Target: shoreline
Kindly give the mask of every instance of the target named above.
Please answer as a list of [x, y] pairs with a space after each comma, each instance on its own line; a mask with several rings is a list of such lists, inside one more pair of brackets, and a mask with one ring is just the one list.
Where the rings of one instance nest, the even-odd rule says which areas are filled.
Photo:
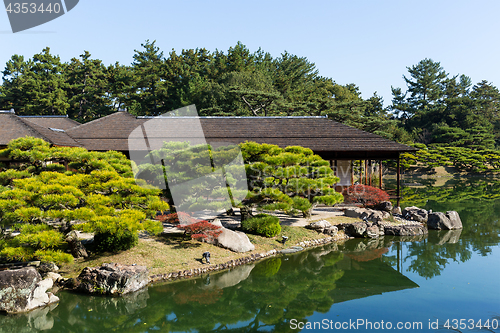
[[[227, 269], [248, 264], [281, 254], [282, 255], [290, 254], [300, 252], [310, 248], [318, 247], [323, 245], [345, 241], [351, 238], [342, 233], [333, 237], [329, 237], [318, 239], [308, 240], [304, 240], [295, 245], [292, 245], [285, 249], [273, 249], [263, 253], [257, 253], [245, 256], [241, 258], [233, 259], [221, 264], [210, 264], [209, 266], [202, 268], [189, 268], [185, 270], [174, 271], [162, 274], [156, 274], [149, 277], [149, 285], [164, 282], [173, 282], [178, 280], [196, 277], [200, 276], [206, 273], [215, 272], [221, 272]], [[288, 250], [292, 248], [292, 251], [283, 252], [284, 250]]]

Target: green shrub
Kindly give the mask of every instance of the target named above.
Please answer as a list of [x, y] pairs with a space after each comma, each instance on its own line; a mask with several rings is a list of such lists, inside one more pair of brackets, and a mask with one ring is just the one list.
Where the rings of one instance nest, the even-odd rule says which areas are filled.
[[138, 242], [138, 236], [137, 232], [125, 231], [121, 233], [104, 232], [102, 233], [96, 233], [94, 237], [95, 249], [98, 252], [117, 252], [126, 250], [130, 249], [135, 246]]
[[292, 207], [302, 212], [304, 217], [309, 217], [310, 215], [310, 211], [312, 207], [312, 205], [308, 199], [297, 196], [296, 196], [292, 198], [293, 202], [293, 203]]
[[74, 258], [73, 257], [72, 255], [56, 250], [37, 250], [34, 254], [34, 258], [35, 258], [43, 262], [53, 262], [57, 264], [68, 263], [72, 262]]
[[242, 226], [243, 230], [259, 235], [267, 237], [273, 237], [277, 235], [281, 232], [281, 227], [279, 222], [280, 222], [278, 217], [265, 214], [259, 214], [254, 217], [243, 221]]

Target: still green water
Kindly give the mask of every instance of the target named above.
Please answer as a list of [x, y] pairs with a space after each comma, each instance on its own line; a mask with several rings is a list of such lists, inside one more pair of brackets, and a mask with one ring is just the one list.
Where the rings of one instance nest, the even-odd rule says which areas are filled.
[[[491, 180], [471, 179], [464, 182], [449, 182], [446, 187], [405, 188], [403, 206], [414, 205], [435, 211], [458, 210], [464, 225], [463, 230], [443, 232], [431, 231], [428, 236], [416, 238], [383, 238], [375, 240], [351, 240], [342, 245], [332, 244], [291, 255], [271, 258], [253, 265], [242, 266], [230, 271], [172, 283], [158, 284], [123, 298], [92, 297], [64, 292], [58, 294], [61, 300], [53, 309], [41, 309], [25, 315], [0, 317], [0, 332], [220, 332], [290, 332], [355, 331], [376, 332], [386, 330], [417, 332], [451, 331], [456, 332], [500, 332], [500, 183]], [[489, 328], [478, 328], [485, 323]]]

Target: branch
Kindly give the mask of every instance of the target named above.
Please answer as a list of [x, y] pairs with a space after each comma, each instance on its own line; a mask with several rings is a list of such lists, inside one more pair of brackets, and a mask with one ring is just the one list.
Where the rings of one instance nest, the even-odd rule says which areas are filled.
[[249, 102], [248, 103], [243, 95], [242, 98], [242, 99], [245, 103], [250, 109], [255, 116], [258, 116], [257, 111], [259, 111], [261, 108], [260, 107], [255, 110], [254, 110]]

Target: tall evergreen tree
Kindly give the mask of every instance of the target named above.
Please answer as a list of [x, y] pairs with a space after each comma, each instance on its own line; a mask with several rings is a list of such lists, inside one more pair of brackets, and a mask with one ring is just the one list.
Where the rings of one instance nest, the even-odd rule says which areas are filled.
[[31, 60], [25, 61], [23, 56], [15, 54], [11, 58], [6, 64], [5, 70], [2, 73], [3, 84], [0, 91], [0, 109], [11, 109], [13, 108], [18, 112], [23, 109], [28, 102], [28, 97], [22, 88], [24, 81], [27, 77], [23, 76], [31, 69], [32, 64]]
[[96, 59], [91, 59], [91, 54], [86, 50], [84, 54], [80, 55], [80, 59], [74, 58], [71, 61], [65, 68], [65, 74], [68, 85], [67, 89], [70, 107], [68, 111], [69, 117], [84, 122], [109, 114], [111, 111], [111, 101], [110, 97], [107, 93], [108, 85], [107, 70], [100, 60]]
[[29, 115], [65, 115], [69, 107], [68, 99], [66, 93], [67, 84], [62, 73], [66, 65], [61, 62], [59, 57], [50, 54], [50, 48], [46, 47], [41, 53], [33, 55], [32, 65], [29, 71], [24, 74], [20, 89], [22, 89], [27, 96], [28, 102], [19, 110], [18, 114]]
[[444, 93], [444, 82], [448, 75], [441, 66], [439, 62], [435, 62], [431, 59], [426, 58], [418, 63], [419, 64], [407, 68], [411, 78], [403, 77], [407, 85], [409, 94], [408, 101], [413, 113], [415, 113], [420, 110], [425, 110], [431, 107], [438, 102]]
[[158, 115], [170, 111], [165, 106], [165, 101], [168, 97], [167, 93], [168, 87], [168, 83], [165, 79], [165, 66], [163, 52], [155, 45], [156, 41], [151, 42], [148, 40], [141, 45], [144, 49], [143, 51], [135, 50], [134, 59], [132, 66], [134, 77], [133, 89], [130, 97], [135, 103], [136, 113], [142, 115]]

